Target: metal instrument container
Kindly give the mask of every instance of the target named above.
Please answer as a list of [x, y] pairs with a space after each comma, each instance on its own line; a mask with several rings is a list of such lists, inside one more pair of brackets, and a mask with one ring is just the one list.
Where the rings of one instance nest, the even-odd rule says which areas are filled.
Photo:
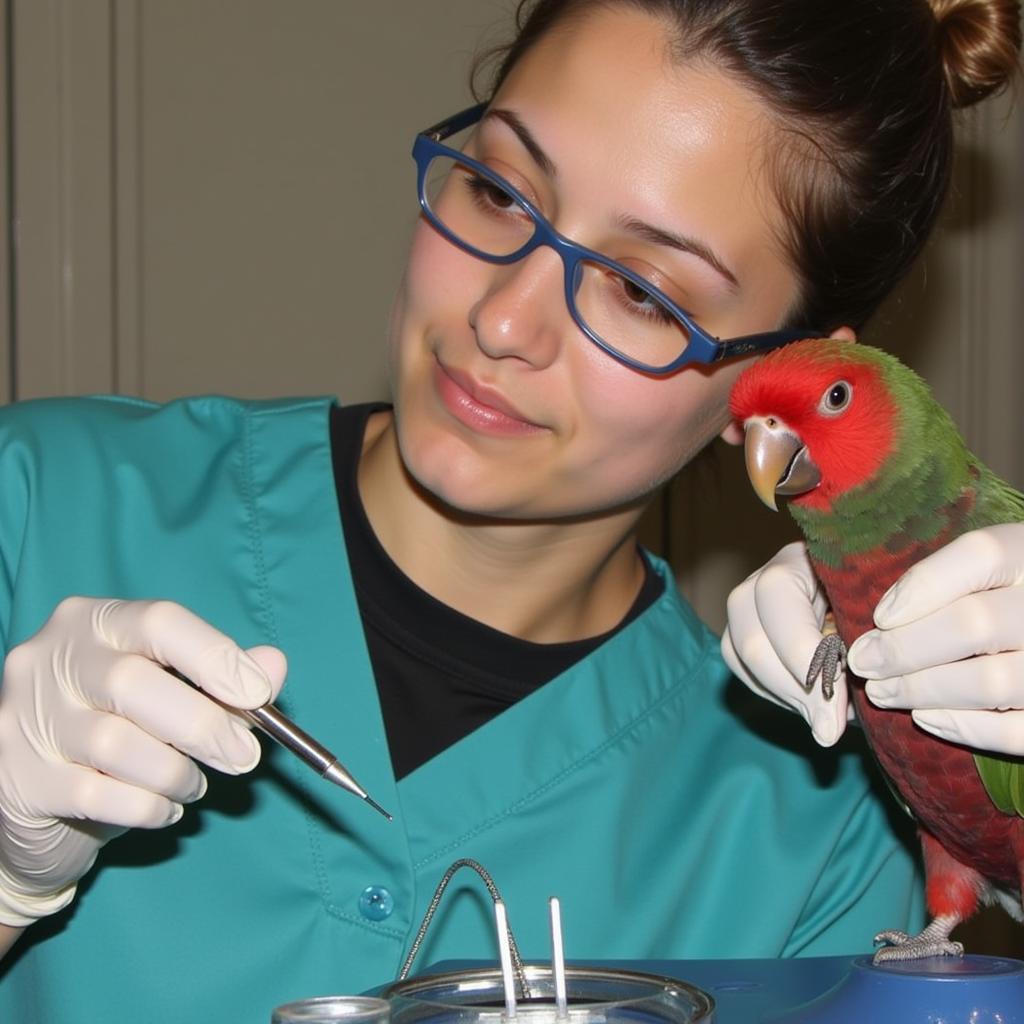
[[560, 1015], [556, 1003], [554, 971], [547, 966], [524, 965], [523, 975], [528, 991], [518, 995], [514, 1016], [508, 1012], [501, 970], [494, 968], [469, 969], [408, 979], [391, 984], [379, 994], [391, 1002], [391, 1024], [614, 1024], [685, 1024], [714, 1021], [714, 1003], [711, 997], [696, 987], [671, 978], [619, 969], [567, 966], [565, 970], [567, 1005]]

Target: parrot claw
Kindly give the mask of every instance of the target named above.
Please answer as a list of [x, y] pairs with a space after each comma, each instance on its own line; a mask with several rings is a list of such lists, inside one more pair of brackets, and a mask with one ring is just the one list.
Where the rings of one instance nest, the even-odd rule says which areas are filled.
[[804, 683], [805, 692], [811, 693], [819, 676], [822, 681], [822, 694], [825, 700], [829, 701], [834, 697], [836, 680], [846, 659], [847, 647], [836, 632], [823, 636], [813, 656]]
[[962, 956], [964, 949], [962, 943], [950, 940], [949, 934], [960, 919], [952, 915], [935, 918], [920, 934], [912, 936], [905, 932], [897, 930], [885, 930], [875, 936], [874, 943], [887, 943], [875, 952], [872, 960], [875, 965], [888, 962], [908, 961], [938, 956]]

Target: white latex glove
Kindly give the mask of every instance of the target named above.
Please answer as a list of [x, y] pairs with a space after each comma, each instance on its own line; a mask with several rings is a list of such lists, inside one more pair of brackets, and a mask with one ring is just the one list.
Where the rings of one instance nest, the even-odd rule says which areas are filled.
[[727, 605], [728, 623], [722, 639], [722, 655], [733, 672], [753, 691], [801, 714], [811, 727], [815, 740], [824, 747], [834, 744], [844, 732], [850, 712], [845, 671], [836, 679], [834, 697], [826, 702], [819, 683], [808, 694], [803, 685], [811, 660], [822, 637], [822, 626], [829, 606], [811, 568], [803, 542], [794, 542], [781, 549], [770, 561], [731, 592]]
[[869, 680], [865, 693], [880, 707], [910, 709], [920, 727], [945, 739], [978, 749], [1012, 755], [1024, 755], [1024, 524], [1016, 523], [985, 528], [963, 535], [911, 568], [881, 599], [873, 617], [878, 628], [863, 635], [849, 650], [850, 669]]
[[[206, 778], [191, 758], [232, 775], [251, 770], [259, 760], [260, 746], [241, 715], [218, 705], [217, 700], [236, 708], [254, 708], [274, 699], [287, 669], [282, 653], [271, 647], [254, 648], [249, 654], [188, 610], [170, 602], [131, 602], [75, 597], [62, 602], [37, 635], [8, 652], [0, 692], [0, 923], [22, 927], [67, 905], [104, 842], [132, 827], [159, 828], [179, 820], [185, 803], [198, 799], [206, 790]], [[208, 697], [162, 668], [170, 665], [204, 689]]]

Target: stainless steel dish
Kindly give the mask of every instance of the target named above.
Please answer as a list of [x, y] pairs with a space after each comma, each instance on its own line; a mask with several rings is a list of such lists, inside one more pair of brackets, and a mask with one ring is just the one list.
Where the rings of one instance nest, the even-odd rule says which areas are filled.
[[528, 993], [517, 993], [515, 1017], [508, 1015], [502, 973], [498, 968], [483, 968], [422, 976], [394, 982], [379, 994], [391, 1003], [391, 1024], [502, 1024], [514, 1020], [524, 1024], [685, 1024], [714, 1021], [714, 1001], [708, 994], [690, 984], [666, 977], [627, 970], [566, 966], [567, 1007], [560, 1017], [556, 1006], [554, 973], [550, 967], [529, 965], [523, 967]]

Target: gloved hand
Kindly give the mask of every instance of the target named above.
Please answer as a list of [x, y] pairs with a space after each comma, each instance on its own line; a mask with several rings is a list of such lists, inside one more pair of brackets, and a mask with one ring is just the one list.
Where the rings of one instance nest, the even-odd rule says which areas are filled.
[[978, 749], [1017, 756], [1024, 755], [1024, 524], [1014, 523], [984, 528], [961, 536], [910, 569], [879, 602], [874, 617], [877, 628], [861, 636], [849, 651], [850, 669], [869, 680], [865, 693], [879, 707], [910, 709], [920, 727], [943, 738]]
[[[184, 803], [198, 799], [206, 790], [206, 778], [191, 758], [232, 775], [251, 770], [259, 760], [260, 746], [241, 715], [217, 704], [219, 700], [234, 708], [256, 708], [274, 699], [287, 672], [283, 654], [272, 647], [259, 647], [247, 653], [187, 609], [170, 602], [121, 601], [76, 597], [64, 600], [37, 634], [8, 653], [0, 693], [0, 923], [22, 927], [67, 905], [104, 842], [132, 827], [160, 828], [180, 819]], [[200, 686], [205, 695], [162, 668], [169, 665]]]
[[722, 638], [722, 655], [733, 672], [756, 693], [801, 714], [810, 725], [815, 739], [823, 746], [833, 745], [843, 733], [852, 710], [849, 705], [845, 671], [836, 679], [833, 699], [826, 702], [818, 685], [808, 694], [802, 685], [822, 635], [822, 628], [828, 608], [826, 598], [811, 568], [802, 540], [785, 546], [771, 560], [732, 591], [727, 606], [728, 623]]

